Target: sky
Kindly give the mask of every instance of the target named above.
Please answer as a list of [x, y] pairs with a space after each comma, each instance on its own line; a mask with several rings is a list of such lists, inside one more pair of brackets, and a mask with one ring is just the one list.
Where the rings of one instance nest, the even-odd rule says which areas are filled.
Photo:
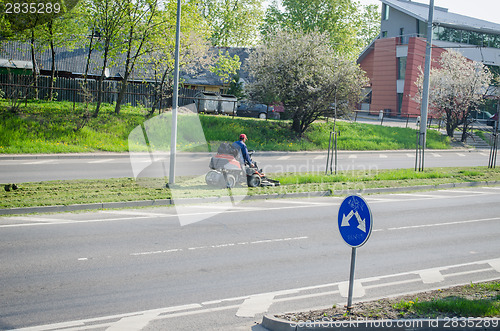
[[[449, 12], [460, 14], [500, 24], [500, 0], [434, 0], [434, 5], [441, 7], [448, 8]], [[380, 0], [358, 0], [362, 5], [375, 4], [381, 5]], [[412, 1], [429, 4], [431, 0], [414, 0]]]

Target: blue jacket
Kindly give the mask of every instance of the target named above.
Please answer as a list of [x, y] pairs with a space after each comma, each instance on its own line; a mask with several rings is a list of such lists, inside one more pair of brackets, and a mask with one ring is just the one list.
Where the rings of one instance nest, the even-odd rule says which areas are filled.
[[249, 165], [253, 164], [252, 163], [252, 161], [248, 153], [248, 150], [246, 144], [241, 140], [237, 140], [239, 141], [236, 141], [231, 145], [241, 151], [242, 163], [246, 163]]

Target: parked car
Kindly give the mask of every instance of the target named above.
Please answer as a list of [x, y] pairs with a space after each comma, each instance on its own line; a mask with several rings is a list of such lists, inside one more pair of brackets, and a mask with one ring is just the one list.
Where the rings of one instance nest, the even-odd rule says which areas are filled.
[[263, 119], [280, 119], [280, 113], [277, 111], [275, 111], [275, 107], [271, 105], [267, 105], [259, 103], [243, 102], [239, 102], [237, 109], [237, 116], [246, 117], [253, 117]]
[[488, 125], [486, 126], [490, 126], [494, 127], [495, 126], [495, 122], [498, 122], [499, 116], [498, 112], [497, 114], [496, 112], [495, 115], [494, 115], [488, 119], [486, 124]]
[[493, 115], [490, 113], [486, 111], [475, 111], [475, 110], [470, 112], [470, 116], [472, 119], [481, 120], [486, 120], [490, 119]]

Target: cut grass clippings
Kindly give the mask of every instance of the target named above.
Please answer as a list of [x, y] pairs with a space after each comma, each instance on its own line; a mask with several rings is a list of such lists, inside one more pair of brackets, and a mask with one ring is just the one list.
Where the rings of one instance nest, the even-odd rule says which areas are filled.
[[0, 208], [13, 208], [58, 205], [67, 205], [93, 203], [134, 201], [168, 199], [172, 198], [190, 198], [238, 195], [278, 194], [321, 191], [341, 192], [343, 194], [350, 190], [359, 190], [375, 188], [402, 187], [432, 185], [467, 182], [485, 182], [500, 181], [500, 170], [482, 167], [472, 168], [430, 168], [423, 172], [416, 172], [408, 169], [388, 170], [350, 171], [343, 172], [336, 175], [327, 175], [315, 173], [291, 174], [276, 174], [269, 177], [279, 180], [282, 185], [277, 187], [267, 187], [249, 188], [241, 186], [232, 190], [209, 188], [204, 181], [204, 176], [179, 178], [173, 191], [165, 187], [166, 179], [162, 178], [140, 178], [136, 180], [132, 178], [82, 180], [50, 181], [27, 183], [17, 183], [18, 189], [7, 192], [2, 188], [6, 183], [2, 184]]

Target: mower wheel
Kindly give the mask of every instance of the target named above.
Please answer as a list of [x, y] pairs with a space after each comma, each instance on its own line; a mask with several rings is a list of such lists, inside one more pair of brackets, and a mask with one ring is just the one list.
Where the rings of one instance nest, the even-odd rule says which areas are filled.
[[226, 177], [226, 188], [234, 188], [236, 184], [236, 180], [234, 176], [230, 174], [227, 174]]
[[223, 180], [223, 175], [219, 172], [214, 170], [210, 170], [206, 175], [205, 178], [206, 184], [211, 187], [216, 187], [220, 188], [222, 186]]
[[259, 175], [258, 174], [254, 174], [248, 177], [247, 178], [247, 183], [249, 187], [259, 187], [261, 184], [261, 179]]

